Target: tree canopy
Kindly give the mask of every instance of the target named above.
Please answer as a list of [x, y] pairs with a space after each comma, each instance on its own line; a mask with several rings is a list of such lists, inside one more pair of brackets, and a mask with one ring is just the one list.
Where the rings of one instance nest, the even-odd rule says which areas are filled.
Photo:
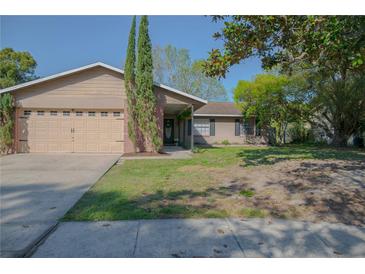
[[[224, 27], [222, 31], [215, 34], [214, 38], [224, 40], [224, 49], [213, 49], [204, 65], [206, 75], [224, 77], [231, 66], [253, 56], [260, 58], [263, 68], [270, 69], [279, 65], [282, 73], [290, 75], [294, 70], [298, 70], [307, 77], [307, 81], [312, 84], [308, 90], [308, 94], [314, 94], [310, 104], [313, 108], [313, 116], [317, 117], [311, 121], [323, 126], [327, 124], [327, 131], [331, 138], [334, 145], [345, 145], [350, 136], [359, 132], [365, 112], [365, 93], [363, 84], [365, 72], [365, 17], [361, 16], [224, 16], [213, 16], [214, 21], [224, 21]], [[353, 112], [348, 110], [357, 110]]]
[[15, 51], [11, 48], [5, 48], [0, 51], [0, 88], [4, 88], [35, 79], [35, 69], [37, 64], [31, 54], [27, 52], [19, 52]]
[[210, 52], [210, 56], [206, 63], [206, 71], [208, 75], [224, 76], [230, 66], [238, 63], [242, 60], [254, 56], [260, 57], [264, 69], [270, 69], [279, 64], [284, 70], [288, 70], [299, 62], [306, 66], [312, 65], [322, 72], [344, 74], [349, 70], [363, 71], [365, 66], [365, 18], [361, 16], [233, 16], [229, 17], [223, 16], [214, 16], [212, 20], [217, 21], [223, 20], [225, 25], [222, 31], [214, 34], [214, 38], [224, 40], [224, 50], [215, 49]]
[[219, 80], [213, 77], [207, 77], [204, 73], [203, 68], [204, 60], [192, 60], [187, 49], [179, 49], [171, 45], [163, 47], [156, 46], [153, 50], [154, 72], [154, 78], [157, 82], [165, 84], [193, 95], [209, 100], [214, 100], [219, 101], [227, 99], [227, 93], [223, 85], [219, 81]]
[[[5, 48], [0, 51], [0, 87], [1, 89], [19, 84], [36, 78], [35, 74], [36, 62], [29, 52], [17, 52], [10, 48]], [[13, 97], [10, 93], [0, 94], [0, 152], [8, 152], [13, 143], [14, 113], [14, 102]]]
[[258, 126], [263, 129], [275, 128], [279, 138], [279, 142], [285, 143], [286, 131], [289, 123], [300, 120], [305, 109], [304, 97], [301, 94], [301, 89], [298, 85], [300, 82], [283, 75], [267, 74], [258, 74], [253, 81], [239, 81], [234, 91], [234, 100], [243, 112], [244, 116], [248, 118], [254, 116], [256, 117]]

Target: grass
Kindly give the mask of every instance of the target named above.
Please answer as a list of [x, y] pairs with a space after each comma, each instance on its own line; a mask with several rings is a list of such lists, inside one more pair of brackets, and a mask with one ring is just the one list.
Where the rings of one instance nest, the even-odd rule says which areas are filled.
[[262, 217], [268, 214], [267, 210], [256, 208], [246, 207], [242, 201], [257, 194], [249, 188], [235, 188], [234, 182], [241, 179], [231, 172], [232, 168], [244, 169], [248, 167], [271, 165], [284, 160], [315, 159], [365, 160], [364, 150], [338, 149], [327, 147], [296, 145], [282, 147], [236, 147], [198, 148], [191, 159], [171, 160], [129, 160], [120, 166], [115, 166], [82, 197], [78, 202], [65, 216], [62, 220], [113, 220], [136, 219], [171, 218], [223, 217], [233, 216], [238, 217]]
[[239, 192], [240, 194], [241, 195], [249, 198], [254, 196], [255, 192], [253, 190], [245, 189], [243, 190], [242, 190]]

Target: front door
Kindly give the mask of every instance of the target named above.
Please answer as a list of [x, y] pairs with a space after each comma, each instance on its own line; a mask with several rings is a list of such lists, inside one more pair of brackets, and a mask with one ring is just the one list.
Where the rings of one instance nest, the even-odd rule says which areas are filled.
[[173, 144], [174, 142], [174, 119], [164, 119], [164, 144]]

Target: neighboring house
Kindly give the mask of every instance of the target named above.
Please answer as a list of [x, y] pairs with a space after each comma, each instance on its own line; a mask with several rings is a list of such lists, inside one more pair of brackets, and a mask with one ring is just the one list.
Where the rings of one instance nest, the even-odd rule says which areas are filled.
[[[128, 135], [128, 113], [123, 79], [124, 72], [117, 68], [98, 62], [93, 64], [7, 88], [0, 91], [0, 93], [11, 92], [14, 96], [16, 105], [15, 120], [15, 151], [20, 153], [31, 152], [82, 152], [105, 153], [127, 153], [134, 152], [134, 147]], [[194, 140], [198, 143], [205, 138], [208, 144], [227, 139], [233, 143], [241, 143], [245, 139], [234, 135], [235, 120], [242, 118], [231, 104], [231, 111], [236, 111], [235, 116], [223, 116], [218, 112], [219, 107], [211, 113], [207, 112], [213, 105], [227, 106], [222, 103], [209, 103], [205, 100], [161, 84], [155, 83], [155, 91], [157, 102], [157, 113], [160, 135], [163, 140], [164, 145], [179, 145], [189, 148], [193, 146]], [[178, 115], [188, 109], [196, 112], [193, 118], [178, 120]], [[203, 124], [209, 119], [208, 134]], [[196, 125], [192, 135], [192, 124]], [[227, 111], [228, 107], [220, 108]]]

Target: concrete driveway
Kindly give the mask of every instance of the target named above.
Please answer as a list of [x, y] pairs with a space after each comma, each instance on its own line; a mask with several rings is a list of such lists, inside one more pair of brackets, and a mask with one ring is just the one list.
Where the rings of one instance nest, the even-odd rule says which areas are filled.
[[1, 257], [22, 257], [39, 241], [42, 236], [53, 228], [57, 222], [98, 179], [119, 159], [120, 155], [69, 154], [68, 154], [16, 154], [0, 158], [0, 215]]

